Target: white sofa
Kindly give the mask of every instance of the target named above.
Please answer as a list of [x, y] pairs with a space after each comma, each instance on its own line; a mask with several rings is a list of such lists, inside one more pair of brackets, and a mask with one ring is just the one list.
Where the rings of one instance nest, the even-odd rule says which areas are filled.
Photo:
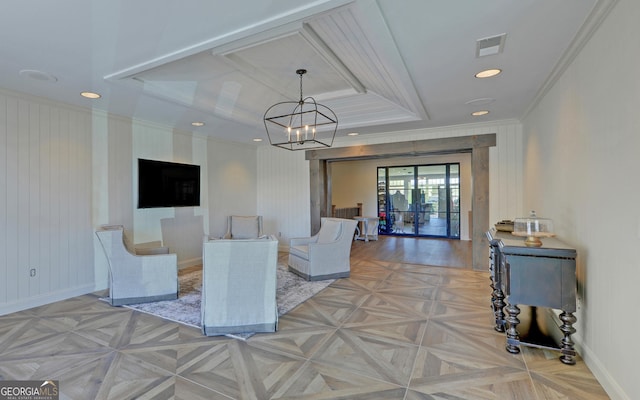
[[277, 328], [278, 314], [276, 298], [277, 275], [278, 242], [274, 235], [258, 239], [213, 239], [205, 238], [203, 245], [203, 278], [201, 311], [203, 335], [211, 336], [237, 333], [260, 332], [275, 332]]
[[118, 225], [102, 227], [95, 232], [103, 249], [108, 262], [109, 274], [110, 304], [115, 306], [177, 299], [179, 287], [177, 261], [177, 254], [161, 254], [169, 251], [166, 247], [154, 249], [148, 248], [139, 250], [143, 254], [135, 254], [135, 249], [127, 247], [122, 226]]
[[353, 220], [337, 218], [321, 218], [321, 227], [317, 235], [305, 238], [291, 238], [288, 261], [289, 270], [310, 281], [350, 277], [350, 253], [356, 227], [357, 221]]

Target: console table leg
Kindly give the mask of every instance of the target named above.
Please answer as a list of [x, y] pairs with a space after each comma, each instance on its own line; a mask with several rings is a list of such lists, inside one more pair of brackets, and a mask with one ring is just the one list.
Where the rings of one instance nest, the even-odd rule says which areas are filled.
[[505, 297], [501, 289], [495, 288], [493, 296], [494, 300], [493, 303], [494, 314], [496, 323], [495, 330], [499, 332], [505, 332], [505, 315], [503, 309], [507, 303], [503, 302]]
[[520, 352], [519, 343], [519, 335], [517, 330], [517, 326], [521, 321], [517, 318], [521, 311], [517, 305], [513, 305], [509, 304], [506, 308], [508, 315], [506, 319], [507, 325], [507, 339], [506, 350], [511, 353], [516, 354]]
[[563, 332], [564, 336], [562, 340], [561, 349], [562, 354], [560, 357], [561, 362], [565, 364], [573, 365], [576, 363], [575, 359], [576, 353], [574, 347], [574, 343], [571, 339], [571, 335], [577, 331], [572, 325], [578, 320], [573, 314], [563, 311], [560, 315], [560, 320], [563, 322], [559, 329]]

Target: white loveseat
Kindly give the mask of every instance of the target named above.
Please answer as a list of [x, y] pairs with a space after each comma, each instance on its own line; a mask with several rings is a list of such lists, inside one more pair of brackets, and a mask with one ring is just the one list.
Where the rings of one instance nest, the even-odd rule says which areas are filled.
[[202, 321], [202, 331], [204, 335], [211, 336], [238, 333], [261, 332], [275, 332], [277, 328], [278, 314], [276, 298], [277, 275], [278, 242], [274, 235], [258, 239], [213, 239], [205, 238], [203, 245], [203, 278], [201, 311]]
[[312, 237], [302, 238], [291, 238], [288, 261], [289, 270], [310, 281], [350, 277], [350, 253], [356, 227], [357, 221], [353, 220], [337, 218], [321, 218], [321, 227], [318, 233]]

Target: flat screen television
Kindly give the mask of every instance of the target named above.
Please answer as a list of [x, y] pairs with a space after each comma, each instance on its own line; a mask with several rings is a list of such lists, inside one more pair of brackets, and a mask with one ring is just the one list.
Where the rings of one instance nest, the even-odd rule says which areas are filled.
[[138, 159], [138, 208], [181, 207], [200, 206], [200, 165], [194, 165], [142, 159]]

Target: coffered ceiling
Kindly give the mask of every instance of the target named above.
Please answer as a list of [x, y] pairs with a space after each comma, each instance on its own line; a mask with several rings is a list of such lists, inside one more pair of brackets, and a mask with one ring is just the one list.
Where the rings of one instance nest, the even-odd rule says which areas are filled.
[[[275, 102], [299, 100], [300, 81], [295, 71], [302, 67], [309, 71], [303, 78], [303, 96], [311, 96], [337, 113], [339, 124], [338, 137], [354, 131], [363, 134], [521, 118], [600, 22], [615, 0], [464, 0], [452, 1], [430, 0], [237, 0], [233, 1], [189, 0], [178, 2], [165, 0], [109, 1], [85, 0], [38, 1], [8, 0], [0, 16], [0, 55], [0, 87], [119, 115], [151, 121], [228, 140], [251, 143], [253, 138], [266, 138], [262, 118], [266, 109]], [[478, 79], [473, 74], [488, 68], [502, 68], [502, 73], [494, 78]], [[84, 90], [102, 94], [100, 99], [88, 100], [78, 94]], [[489, 114], [473, 118], [472, 111], [489, 110]], [[205, 122], [204, 126], [192, 127], [194, 121]]]

